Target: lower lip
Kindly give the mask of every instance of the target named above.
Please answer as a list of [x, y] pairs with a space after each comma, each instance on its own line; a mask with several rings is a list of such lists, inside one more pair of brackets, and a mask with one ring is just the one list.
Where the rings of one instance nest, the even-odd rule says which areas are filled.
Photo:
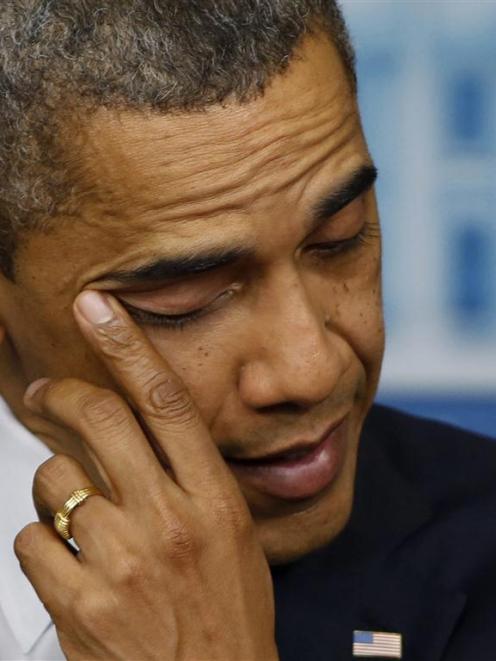
[[228, 462], [231, 469], [239, 480], [243, 484], [271, 496], [287, 500], [300, 500], [314, 496], [326, 488], [335, 478], [339, 470], [343, 450], [346, 422], [346, 418], [313, 450], [299, 459], [290, 459], [267, 463], [245, 464], [241, 462]]

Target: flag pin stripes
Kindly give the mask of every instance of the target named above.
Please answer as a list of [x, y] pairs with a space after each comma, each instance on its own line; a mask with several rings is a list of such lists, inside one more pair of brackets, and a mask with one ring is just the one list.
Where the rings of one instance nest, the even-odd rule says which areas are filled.
[[402, 635], [397, 633], [366, 631], [359, 631], [355, 630], [353, 633], [353, 657], [378, 657], [398, 659], [402, 659]]

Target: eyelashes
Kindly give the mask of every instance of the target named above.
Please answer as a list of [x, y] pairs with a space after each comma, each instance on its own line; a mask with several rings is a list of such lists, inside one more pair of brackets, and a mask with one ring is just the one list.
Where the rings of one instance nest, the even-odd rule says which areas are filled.
[[309, 246], [309, 250], [315, 253], [320, 257], [324, 258], [329, 257], [336, 256], [350, 252], [363, 245], [365, 245], [380, 238], [380, 229], [378, 224], [367, 221], [356, 235], [350, 238], [326, 243], [321, 243]]
[[[167, 315], [150, 312], [135, 307], [121, 300], [120, 302], [134, 320], [139, 324], [145, 326], [160, 327], [172, 330], [181, 330], [205, 317], [219, 308], [237, 293], [238, 289], [228, 289], [215, 298], [211, 303], [206, 306], [184, 314], [174, 315]], [[380, 229], [378, 224], [367, 221], [356, 235], [350, 238], [326, 243], [320, 243], [308, 246], [307, 250], [320, 260], [325, 261], [352, 253], [364, 246], [380, 238]]]
[[164, 315], [145, 311], [125, 303], [120, 302], [133, 319], [139, 324], [147, 326], [164, 326], [171, 329], [180, 330], [189, 323], [192, 323], [203, 316], [208, 313], [208, 308], [201, 308], [186, 314], [176, 315]]
[[137, 308], [127, 303], [120, 301], [123, 306], [137, 323], [148, 326], [159, 326], [171, 329], [180, 330], [188, 324], [190, 324], [213, 311], [219, 307], [228, 299], [233, 297], [237, 290], [233, 288], [223, 292], [218, 296], [208, 305], [202, 308], [199, 308], [190, 312], [178, 315], [166, 315], [154, 313]]

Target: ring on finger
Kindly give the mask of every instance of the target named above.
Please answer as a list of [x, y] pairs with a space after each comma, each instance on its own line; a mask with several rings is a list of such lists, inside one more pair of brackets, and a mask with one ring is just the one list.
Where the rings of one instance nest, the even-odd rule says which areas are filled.
[[72, 512], [88, 498], [93, 495], [102, 495], [99, 489], [93, 486], [90, 486], [85, 488], [74, 490], [66, 501], [61, 509], [56, 512], [54, 519], [54, 527], [58, 534], [66, 541], [70, 540], [72, 536], [70, 529], [70, 519]]

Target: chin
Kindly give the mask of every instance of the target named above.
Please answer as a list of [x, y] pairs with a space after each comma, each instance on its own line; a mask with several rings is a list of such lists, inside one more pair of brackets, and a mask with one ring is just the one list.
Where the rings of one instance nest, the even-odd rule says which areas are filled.
[[329, 488], [311, 501], [289, 504], [272, 511], [272, 516], [266, 512], [262, 515], [253, 514], [259, 540], [270, 565], [278, 565], [290, 563], [332, 543], [345, 528], [350, 518], [353, 505], [357, 458], [357, 448], [359, 435], [357, 433], [355, 443], [350, 447], [339, 475]]
[[291, 563], [331, 543], [342, 532], [349, 520], [352, 508], [352, 489], [345, 494], [340, 494], [342, 498], [335, 500], [336, 494], [328, 494], [328, 498], [311, 510], [301, 512], [283, 519], [274, 521], [266, 520], [257, 524], [259, 538], [265, 553], [268, 563], [273, 566]]

